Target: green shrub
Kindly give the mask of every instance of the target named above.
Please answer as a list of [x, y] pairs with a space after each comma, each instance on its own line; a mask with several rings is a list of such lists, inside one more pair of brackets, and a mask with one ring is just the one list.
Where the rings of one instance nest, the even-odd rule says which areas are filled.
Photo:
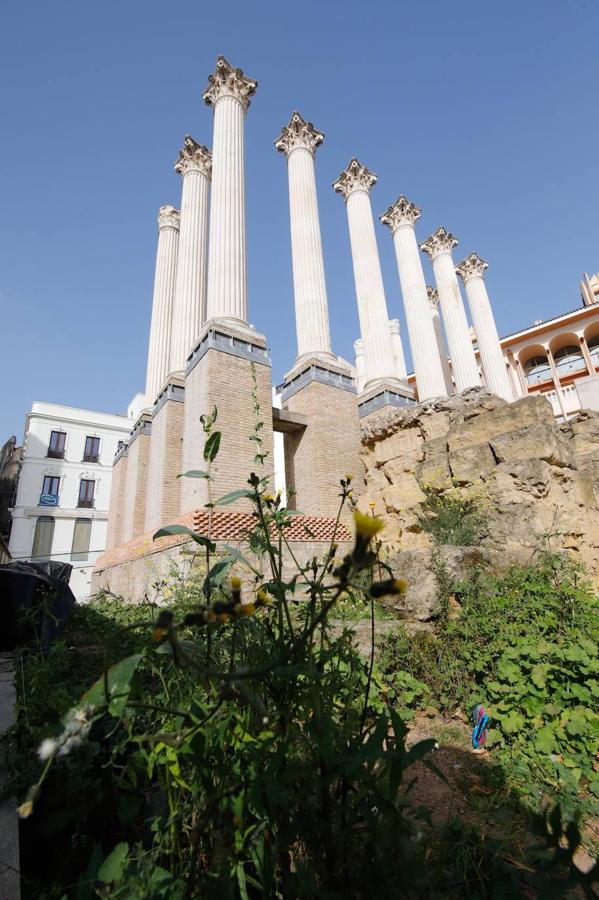
[[442, 490], [428, 486], [424, 488], [425, 497], [418, 518], [421, 528], [430, 535], [435, 544], [446, 544], [468, 546], [478, 543], [484, 533], [484, 525], [483, 498], [477, 493], [456, 489]]
[[584, 808], [597, 808], [593, 798], [599, 797], [599, 775], [592, 766], [599, 751], [599, 654], [599, 612], [594, 594], [581, 579], [579, 571], [565, 556], [542, 554], [527, 567], [513, 566], [500, 577], [475, 571], [469, 581], [455, 585], [461, 608], [456, 619], [443, 615], [435, 624], [434, 633], [420, 632], [410, 637], [401, 626], [383, 640], [379, 663], [385, 681], [392, 690], [405, 684], [406, 674], [425, 684], [429, 691], [414, 694], [412, 705], [434, 705], [443, 712], [461, 708], [468, 714], [478, 702], [490, 707], [493, 727], [487, 743], [499, 753], [514, 784], [538, 803], [543, 792], [558, 793], [572, 803], [585, 798]]

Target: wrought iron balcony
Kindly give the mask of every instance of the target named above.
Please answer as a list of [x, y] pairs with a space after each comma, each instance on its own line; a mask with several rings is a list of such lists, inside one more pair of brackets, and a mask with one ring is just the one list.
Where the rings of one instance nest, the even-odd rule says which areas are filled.
[[49, 447], [47, 451], [47, 458], [60, 459], [64, 459], [65, 453], [65, 449], [53, 449]]
[[86, 499], [78, 498], [77, 508], [85, 508], [90, 509], [94, 508], [94, 499]]
[[99, 453], [84, 453], [83, 458], [83, 462], [88, 463], [99, 463]]

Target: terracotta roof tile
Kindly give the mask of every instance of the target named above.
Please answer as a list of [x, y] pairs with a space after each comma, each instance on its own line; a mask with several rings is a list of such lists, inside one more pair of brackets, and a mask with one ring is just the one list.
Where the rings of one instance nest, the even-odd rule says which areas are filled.
[[[185, 535], [177, 535], [153, 540], [153, 531], [140, 536], [125, 544], [107, 551], [95, 562], [94, 571], [99, 571], [188, 542], [189, 538]], [[255, 525], [256, 519], [252, 513], [217, 510], [213, 511], [210, 535], [215, 542], [236, 542], [244, 540]], [[327, 542], [332, 539], [335, 528], [335, 520], [327, 517], [297, 515], [292, 517], [290, 526], [284, 531], [288, 542]], [[200, 534], [208, 535], [208, 513], [204, 510], [196, 510], [168, 523], [185, 525]], [[342, 543], [352, 540], [350, 530], [340, 522], [337, 526], [336, 539]]]

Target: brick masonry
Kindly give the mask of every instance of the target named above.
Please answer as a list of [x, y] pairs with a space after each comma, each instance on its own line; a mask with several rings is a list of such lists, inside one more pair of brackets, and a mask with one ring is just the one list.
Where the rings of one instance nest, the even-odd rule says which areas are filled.
[[[238, 357], [211, 347], [186, 377], [182, 462], [183, 471], [207, 468], [202, 456], [205, 439], [199, 415], [210, 413], [216, 404], [219, 411], [215, 429], [222, 433], [220, 451], [212, 466], [211, 488], [213, 500], [246, 485], [250, 472], [273, 474], [272, 383], [270, 366]], [[201, 479], [181, 478], [180, 513], [185, 513], [208, 502], [208, 481]], [[259, 433], [263, 441], [262, 452], [269, 452], [263, 467], [254, 460], [258, 447], [250, 438], [255, 432], [256, 417], [252, 396], [254, 388], [252, 366], [257, 380], [257, 394], [263, 426]], [[247, 500], [240, 500], [229, 508], [248, 510]]]
[[148, 464], [149, 460], [151, 436], [141, 432], [129, 446], [127, 455], [128, 461], [126, 482], [123, 501], [123, 512], [121, 540], [124, 544], [136, 536], [143, 534], [145, 525]]
[[[153, 533], [149, 532], [103, 554], [96, 562], [92, 578], [92, 594], [104, 588], [130, 601], [139, 601], [147, 594], [159, 590], [158, 585], [165, 579], [190, 575], [194, 567], [199, 571], [205, 571], [203, 549], [195, 557], [189, 554], [198, 547], [184, 534], [153, 540]], [[314, 556], [321, 558], [327, 552], [334, 534], [339, 547], [338, 556], [343, 555], [351, 546], [351, 532], [342, 524], [335, 529], [334, 520], [319, 516], [296, 516], [286, 534], [287, 540], [293, 549], [293, 555], [302, 565]], [[217, 545], [217, 555], [227, 543], [241, 547], [247, 556], [252, 556], [245, 545], [248, 533], [256, 523], [249, 512], [214, 511], [210, 532], [208, 525], [208, 516], [205, 510], [196, 510], [169, 523], [184, 525], [198, 533], [209, 534]], [[290, 577], [296, 570], [290, 553], [285, 548], [284, 559], [284, 573]], [[258, 565], [266, 565], [264, 561], [256, 561]], [[240, 576], [247, 574], [241, 567]]]
[[184, 411], [184, 402], [177, 400], [167, 400], [153, 416], [148, 465], [148, 479], [144, 531], [156, 530], [161, 526], [175, 520], [179, 514], [180, 479], [176, 478], [182, 472], [182, 450]]
[[112, 474], [108, 521], [107, 526], [106, 549], [109, 550], [120, 545], [123, 541], [123, 527], [128, 461], [128, 453], [123, 453], [113, 467]]
[[288, 505], [310, 515], [336, 516], [339, 505], [339, 481], [346, 473], [354, 476], [354, 492], [357, 497], [363, 488], [364, 468], [360, 458], [361, 432], [358, 416], [356, 394], [314, 380], [286, 400], [283, 405], [284, 409], [305, 415], [308, 419], [308, 424], [304, 431], [285, 434], [285, 464]]

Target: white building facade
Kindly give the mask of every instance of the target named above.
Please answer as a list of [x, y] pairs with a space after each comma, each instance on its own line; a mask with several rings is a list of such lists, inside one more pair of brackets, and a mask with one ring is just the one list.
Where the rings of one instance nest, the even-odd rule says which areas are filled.
[[127, 417], [43, 402], [35, 402], [26, 418], [22, 461], [15, 505], [12, 511], [13, 521], [9, 547], [13, 560], [45, 561], [51, 559], [73, 565], [70, 586], [78, 601], [90, 596], [91, 572], [96, 559], [105, 549], [113, 460], [118, 448], [128, 439], [132, 421]]

